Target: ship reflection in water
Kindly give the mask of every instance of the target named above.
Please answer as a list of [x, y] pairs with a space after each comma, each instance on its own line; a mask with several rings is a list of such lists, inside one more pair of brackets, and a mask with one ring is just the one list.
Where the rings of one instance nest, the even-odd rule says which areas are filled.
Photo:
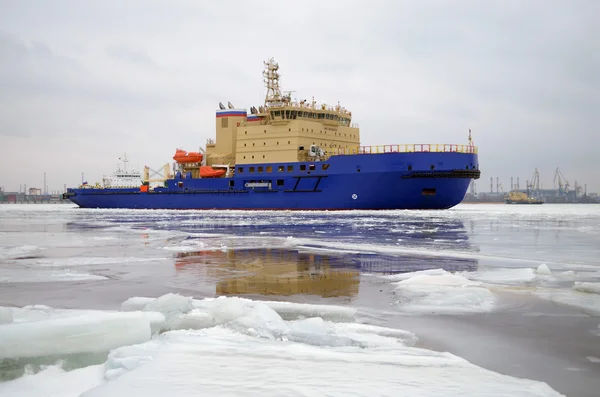
[[186, 272], [186, 278], [204, 278], [203, 282], [216, 283], [216, 295], [266, 295], [286, 296], [302, 294], [320, 296], [324, 298], [337, 297], [353, 297], [358, 294], [361, 273], [393, 274], [438, 268], [453, 272], [477, 270], [478, 260], [473, 258], [443, 257], [435, 257], [409, 254], [395, 255], [354, 254], [330, 254], [303, 252], [297, 250], [272, 248], [219, 251], [220, 250], [178, 253], [176, 259], [177, 272]]
[[207, 277], [216, 279], [216, 295], [270, 295], [287, 296], [299, 294], [317, 295], [324, 297], [351, 297], [357, 295], [360, 281], [358, 269], [349, 267], [344, 258], [282, 249], [243, 249], [224, 251], [206, 251], [178, 253], [176, 263], [177, 269], [183, 271], [194, 271], [198, 267], [203, 268]]

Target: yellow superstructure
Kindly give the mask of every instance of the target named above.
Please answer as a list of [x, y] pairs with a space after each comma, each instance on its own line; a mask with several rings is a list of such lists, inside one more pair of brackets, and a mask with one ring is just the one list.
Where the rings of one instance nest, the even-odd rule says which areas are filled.
[[271, 59], [265, 63], [264, 75], [267, 92], [264, 105], [257, 108], [252, 106], [249, 116], [245, 109], [236, 109], [229, 103], [227, 108], [221, 104], [216, 116], [216, 140], [208, 140], [206, 149], [207, 165], [222, 164], [243, 164], [289, 162], [303, 161], [312, 158], [326, 159], [333, 153], [357, 153], [360, 145], [360, 135], [359, 128], [352, 125], [352, 113], [340, 106], [317, 105], [316, 101], [292, 101], [290, 92], [282, 96], [279, 86], [278, 64]]

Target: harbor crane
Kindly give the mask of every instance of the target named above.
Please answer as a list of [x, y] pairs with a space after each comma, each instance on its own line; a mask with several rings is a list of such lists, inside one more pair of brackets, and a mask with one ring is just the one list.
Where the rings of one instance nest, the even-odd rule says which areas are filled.
[[533, 196], [540, 196], [540, 181], [539, 172], [537, 168], [535, 168], [533, 176], [531, 182], [527, 181], [526, 182], [527, 190], [527, 194]]
[[569, 186], [570, 186], [568, 181], [564, 176], [559, 169], [560, 168], [556, 168], [555, 172], [554, 181], [553, 180], [554, 185], [554, 189], [557, 190], [557, 195], [566, 195], [569, 191]]

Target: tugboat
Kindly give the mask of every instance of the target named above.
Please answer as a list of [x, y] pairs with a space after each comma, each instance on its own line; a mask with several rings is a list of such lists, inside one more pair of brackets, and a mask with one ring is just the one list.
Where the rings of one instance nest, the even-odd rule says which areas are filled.
[[152, 186], [146, 171], [143, 184], [135, 188], [70, 188], [63, 196], [84, 208], [179, 209], [325, 210], [384, 209], [447, 209], [461, 202], [471, 181], [480, 177], [477, 149], [472, 142], [469, 129], [469, 144], [395, 144], [376, 146], [361, 146], [359, 127], [352, 122], [353, 113], [338, 104], [333, 106], [305, 100], [293, 100], [290, 92], [281, 92], [279, 84], [279, 65], [271, 58], [264, 65], [263, 75], [267, 90], [263, 105], [248, 110], [235, 108], [229, 101], [227, 107], [220, 103], [216, 115], [216, 140], [208, 139], [204, 150], [189, 153], [179, 149], [174, 156], [173, 175], [166, 166], [160, 184]]

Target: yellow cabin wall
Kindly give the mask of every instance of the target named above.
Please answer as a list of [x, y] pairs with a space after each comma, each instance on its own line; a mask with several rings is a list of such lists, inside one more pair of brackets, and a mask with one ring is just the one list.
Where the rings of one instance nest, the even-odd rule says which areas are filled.
[[236, 164], [275, 162], [298, 162], [298, 148], [303, 145], [306, 151], [313, 144], [330, 153], [343, 149], [347, 152], [357, 148], [360, 144], [360, 137], [358, 128], [335, 125], [325, 125], [319, 121], [297, 120], [279, 121], [272, 124], [262, 125], [258, 122], [244, 123], [237, 127], [236, 156]]

